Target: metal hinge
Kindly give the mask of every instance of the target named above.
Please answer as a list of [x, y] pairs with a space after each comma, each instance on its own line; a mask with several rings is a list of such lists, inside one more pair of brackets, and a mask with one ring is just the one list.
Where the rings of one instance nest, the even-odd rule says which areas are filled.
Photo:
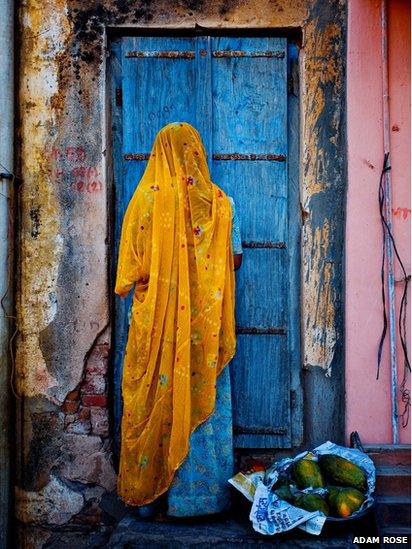
[[122, 107], [122, 89], [118, 87], [117, 87], [115, 91], [115, 100], [116, 106], [121, 107]]

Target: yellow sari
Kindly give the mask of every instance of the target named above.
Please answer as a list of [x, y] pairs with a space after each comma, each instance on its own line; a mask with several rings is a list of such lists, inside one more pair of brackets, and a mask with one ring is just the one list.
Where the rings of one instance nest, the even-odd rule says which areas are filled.
[[197, 131], [188, 123], [173, 123], [166, 126], [157, 134], [145, 171], [127, 208], [122, 227], [115, 292], [123, 297], [134, 286], [132, 314], [124, 360], [122, 385], [123, 409], [118, 493], [127, 504], [140, 506], [151, 502], [168, 489], [178, 468], [188, 454], [190, 433], [213, 412], [216, 392], [216, 378], [233, 356], [235, 348], [234, 301], [234, 279], [231, 237], [231, 206], [226, 194], [210, 180], [204, 147]]

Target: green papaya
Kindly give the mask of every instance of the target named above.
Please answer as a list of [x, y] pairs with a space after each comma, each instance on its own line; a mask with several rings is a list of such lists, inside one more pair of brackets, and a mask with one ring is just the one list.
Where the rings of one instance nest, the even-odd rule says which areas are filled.
[[294, 503], [295, 506], [306, 510], [311, 512], [320, 510], [319, 511], [323, 512], [327, 517], [330, 513], [329, 508], [327, 503], [320, 495], [316, 494], [301, 494], [295, 498]]
[[365, 471], [350, 461], [339, 456], [328, 454], [318, 456], [318, 458], [320, 467], [323, 473], [334, 483], [343, 486], [353, 487], [361, 491], [366, 491], [367, 485]]
[[292, 494], [289, 486], [284, 485], [275, 490], [274, 492], [278, 497], [279, 499], [292, 503], [293, 499], [293, 495]]
[[327, 499], [331, 513], [337, 517], [348, 517], [357, 512], [367, 497], [355, 488], [349, 487], [328, 487], [328, 494]]
[[342, 488], [343, 487], [337, 486], [326, 486], [326, 488], [328, 491], [328, 498], [333, 497], [339, 493]]
[[281, 474], [276, 482], [273, 487], [273, 489], [277, 489], [282, 487], [285, 486], [289, 486], [290, 482], [290, 480], [289, 475], [283, 474]]
[[324, 486], [324, 482], [321, 470], [317, 462], [310, 459], [304, 458], [293, 464], [293, 472], [296, 483], [299, 488], [302, 489], [310, 487], [317, 488]]

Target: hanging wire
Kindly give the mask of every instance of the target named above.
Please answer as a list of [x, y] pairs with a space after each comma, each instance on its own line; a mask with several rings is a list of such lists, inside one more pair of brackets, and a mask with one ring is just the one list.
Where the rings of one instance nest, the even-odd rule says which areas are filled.
[[383, 345], [386, 337], [388, 324], [386, 309], [385, 274], [386, 248], [387, 237], [390, 241], [403, 274], [402, 281], [404, 285], [399, 310], [398, 328], [404, 361], [404, 369], [403, 378], [399, 388], [404, 409], [402, 413], [397, 415], [402, 419], [402, 427], [404, 428], [408, 425], [410, 414], [411, 401], [410, 392], [406, 387], [408, 374], [411, 370], [407, 344], [407, 314], [408, 292], [409, 283], [411, 277], [407, 274], [403, 263], [397, 248], [394, 236], [385, 215], [385, 188], [384, 181], [385, 173], [391, 169], [389, 162], [389, 153], [385, 153], [383, 165], [379, 185], [379, 209], [382, 228], [382, 239], [383, 247], [382, 252], [381, 275], [381, 289], [383, 313], [383, 326], [378, 351], [377, 374], [376, 379], [379, 379], [381, 361], [383, 349]]
[[384, 157], [384, 161], [379, 184], [379, 208], [382, 231], [382, 251], [381, 274], [381, 290], [382, 302], [383, 326], [378, 349], [378, 357], [376, 379], [379, 379], [382, 354], [384, 342], [386, 337], [388, 324], [386, 308], [385, 272], [386, 250], [386, 223], [384, 210], [385, 200], [385, 192], [384, 179], [385, 173], [391, 169], [388, 163], [389, 153], [386, 153]]

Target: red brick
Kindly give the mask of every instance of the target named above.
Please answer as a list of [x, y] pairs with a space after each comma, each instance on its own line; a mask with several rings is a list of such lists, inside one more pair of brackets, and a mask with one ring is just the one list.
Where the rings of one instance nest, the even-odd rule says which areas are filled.
[[72, 414], [76, 413], [79, 407], [79, 401], [74, 401], [66, 400], [63, 404], [61, 408], [64, 413], [68, 414]]
[[91, 374], [95, 374], [106, 375], [108, 368], [108, 363], [107, 359], [100, 357], [102, 356], [97, 356], [91, 355], [88, 360], [86, 366], [86, 373], [90, 375]]
[[77, 415], [78, 419], [89, 419], [90, 417], [90, 408], [85, 407], [81, 407]]
[[104, 358], [108, 358], [110, 353], [110, 346], [108, 344], [104, 344], [102, 348], [102, 357]]
[[84, 405], [87, 406], [91, 406], [106, 407], [107, 405], [107, 397], [104, 395], [84, 395], [82, 399]]
[[97, 395], [95, 394], [104, 394], [106, 390], [106, 383], [105, 378], [101, 375], [96, 374], [90, 375], [89, 371], [81, 388], [82, 394]]
[[79, 389], [76, 389], [68, 393], [67, 397], [66, 395], [66, 400], [74, 401], [79, 399]]
[[64, 424], [65, 428], [66, 428], [77, 419], [77, 416], [74, 414], [67, 414], [65, 417]]
[[107, 437], [109, 433], [108, 413], [107, 409], [99, 407], [92, 407], [90, 410], [91, 415], [90, 417], [93, 435], [94, 434]]
[[108, 358], [110, 349], [108, 343], [103, 343], [98, 346], [99, 355], [103, 358]]

